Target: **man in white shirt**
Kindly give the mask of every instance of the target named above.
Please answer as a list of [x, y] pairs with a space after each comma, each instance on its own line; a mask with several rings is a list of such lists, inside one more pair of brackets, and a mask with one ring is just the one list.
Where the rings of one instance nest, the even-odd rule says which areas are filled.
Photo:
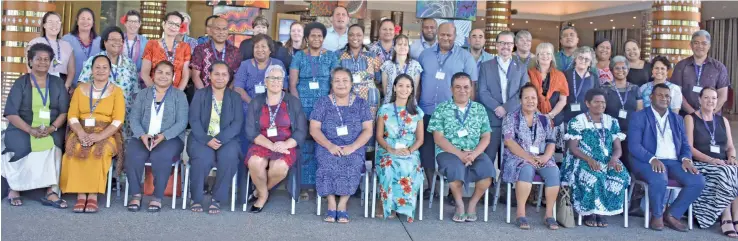
[[348, 25], [350, 21], [347, 9], [343, 6], [339, 6], [333, 9], [331, 20], [332, 27], [328, 28], [322, 47], [330, 51], [335, 51], [343, 47], [347, 44], [348, 40]]
[[[637, 112], [630, 116], [630, 121], [628, 133], [628, 145], [632, 162], [633, 172], [639, 180], [645, 181], [648, 185], [651, 215], [650, 228], [661, 231], [665, 225], [677, 231], [686, 232], [687, 228], [680, 220], [690, 206], [700, 195], [705, 185], [705, 179], [694, 166], [692, 162], [692, 155], [682, 118], [678, 115], [669, 110], [670, 88], [664, 83], [655, 85], [650, 97], [652, 102], [651, 107]], [[669, 180], [674, 180], [681, 185], [682, 191], [665, 213], [664, 209], [666, 202], [664, 198]]]
[[438, 29], [437, 23], [434, 19], [430, 18], [426, 18], [422, 20], [422, 36], [419, 41], [415, 41], [410, 47], [410, 54], [411, 58], [417, 60], [423, 51], [428, 48], [433, 47], [438, 43], [436, 42], [437, 36], [437, 27]]

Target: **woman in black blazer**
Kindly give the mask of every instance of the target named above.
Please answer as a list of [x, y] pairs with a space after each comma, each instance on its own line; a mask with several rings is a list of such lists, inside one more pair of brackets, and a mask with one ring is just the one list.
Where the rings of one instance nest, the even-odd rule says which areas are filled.
[[237, 135], [241, 133], [244, 115], [240, 95], [227, 87], [232, 79], [231, 71], [225, 62], [217, 61], [210, 68], [210, 80], [211, 86], [196, 91], [190, 106], [189, 119], [191, 130], [187, 140], [187, 151], [190, 158], [191, 171], [191, 192], [192, 198], [191, 211], [200, 213], [204, 210], [202, 205], [203, 193], [205, 179], [213, 167], [217, 167], [217, 174], [215, 184], [213, 188], [213, 194], [208, 213], [213, 214], [220, 214], [220, 201], [227, 199], [231, 181], [238, 168], [241, 145]]

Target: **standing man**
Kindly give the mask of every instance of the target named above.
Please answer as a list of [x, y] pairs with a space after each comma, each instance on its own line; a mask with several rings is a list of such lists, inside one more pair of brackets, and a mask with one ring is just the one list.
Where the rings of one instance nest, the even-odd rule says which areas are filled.
[[198, 45], [208, 42], [210, 40], [210, 36], [213, 36], [213, 33], [211, 29], [212, 24], [214, 19], [219, 18], [219, 16], [217, 15], [212, 15], [208, 17], [205, 22], [205, 26], [206, 34], [203, 36], [198, 37], [197, 42]]
[[555, 58], [557, 68], [562, 72], [574, 67], [574, 61], [572, 57], [573, 52], [575, 51], [578, 45], [579, 40], [578, 35], [575, 28], [571, 26], [566, 26], [561, 29], [560, 35], [560, 42], [562, 49], [556, 53]]
[[222, 18], [214, 18], [210, 28], [210, 35], [211, 41], [201, 44], [196, 47], [190, 63], [192, 71], [192, 78], [194, 86], [199, 90], [210, 85], [210, 66], [217, 61], [225, 61], [231, 70], [231, 76], [239, 68], [240, 62], [240, 55], [238, 49], [227, 40], [228, 36], [228, 24], [226, 19]]
[[517, 63], [523, 66], [528, 66], [525, 68], [529, 69], [535, 67], [536, 63], [536, 58], [535, 54], [531, 53], [532, 43], [532, 37], [531, 33], [526, 30], [519, 30], [515, 36], [515, 44], [517, 51], [513, 53], [513, 59], [517, 61]]
[[498, 51], [498, 56], [490, 61], [485, 62], [480, 66], [479, 79], [479, 100], [486, 109], [491, 128], [491, 135], [490, 144], [486, 149], [486, 154], [494, 160], [498, 153], [500, 146], [502, 137], [501, 132], [502, 121], [507, 113], [512, 112], [520, 107], [519, 92], [523, 85], [529, 81], [527, 66], [519, 64], [512, 57], [512, 50], [514, 46], [514, 33], [507, 31], [502, 31], [497, 36], [496, 47]]
[[[419, 107], [425, 112], [424, 125], [426, 129], [423, 145], [421, 147], [421, 153], [422, 165], [425, 170], [426, 176], [426, 180], [432, 181], [433, 175], [435, 171], [435, 160], [434, 149], [435, 145], [433, 135], [427, 131], [427, 127], [437, 105], [452, 98], [451, 85], [451, 77], [455, 74], [461, 72], [468, 74], [472, 82], [472, 87], [474, 87], [478, 76], [476, 64], [470, 53], [455, 45], [456, 31], [455, 26], [450, 22], [439, 25], [438, 42], [437, 46], [424, 50], [420, 55], [418, 61], [423, 69], [421, 75]], [[473, 100], [474, 92], [472, 88], [471, 95]], [[428, 195], [430, 190], [427, 189]]]
[[482, 29], [472, 29], [469, 35], [469, 51], [474, 59], [476, 63], [478, 69], [482, 63], [492, 59], [494, 56], [488, 53], [484, 50], [485, 39], [484, 32]]
[[347, 44], [348, 40], [348, 25], [350, 21], [347, 9], [343, 6], [339, 6], [333, 9], [331, 20], [332, 27], [328, 28], [323, 43], [323, 48], [324, 48], [330, 51], [335, 51], [343, 47]]
[[684, 116], [692, 113], [699, 109], [699, 94], [703, 88], [710, 87], [717, 89], [718, 97], [715, 111], [720, 111], [727, 100], [728, 94], [728, 87], [730, 84], [727, 69], [724, 64], [715, 59], [707, 56], [711, 45], [711, 35], [706, 30], [700, 30], [692, 34], [690, 45], [693, 52], [693, 56], [679, 61], [674, 68], [670, 82], [682, 87], [683, 100], [680, 115]]
[[432, 18], [426, 18], [422, 20], [422, 38], [420, 38], [420, 41], [415, 41], [410, 47], [410, 54], [411, 58], [418, 60], [421, 54], [424, 50], [428, 48], [435, 47], [437, 43], [436, 41], [437, 35], [437, 22]]

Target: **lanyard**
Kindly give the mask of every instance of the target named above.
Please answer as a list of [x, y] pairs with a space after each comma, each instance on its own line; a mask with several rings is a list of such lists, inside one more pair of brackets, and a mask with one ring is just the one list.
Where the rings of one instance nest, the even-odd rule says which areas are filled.
[[[394, 48], [390, 48], [389, 51], [386, 51], [383, 47], [380, 40], [379, 42], [378, 40], [377, 44], [381, 50], [382, 60], [385, 61], [390, 60], [393, 52], [394, 50]], [[394, 46], [394, 43], [393, 44]]]
[[43, 106], [46, 107], [49, 94], [49, 88], [50, 90], [49, 81], [49, 74], [47, 73], [45, 92], [46, 93], [42, 93], [39, 86], [35, 76], [34, 74], [30, 74], [31, 78], [31, 79], [37, 90], [42, 99]]
[[[409, 63], [405, 63], [404, 72], [403, 70], [402, 74], [407, 74], [408, 68], [410, 64]], [[401, 67], [399, 67], [401, 63], [397, 63], [395, 66], [397, 71], [399, 72], [400, 68]]]
[[138, 36], [135, 37], [134, 40], [133, 44], [129, 46], [127, 38], [127, 33], [124, 38], [124, 43], [125, 41], [126, 46], [128, 49], [128, 54], [129, 58], [134, 59], [133, 52], [134, 54], [134, 50], [133, 49], [136, 45], [138, 41]]
[[92, 119], [92, 113], [93, 115], [94, 111], [102, 99], [102, 96], [105, 92], [110, 82], [108, 81], [107, 81], [103, 88], [99, 98], [93, 103], [93, 96], [94, 82], [91, 82], [90, 85], [90, 90], [89, 94], [90, 102], [89, 100], [90, 112], [90, 116]]
[[218, 105], [215, 95], [215, 93], [212, 94], [212, 99], [213, 107], [218, 115], [220, 116], [221, 115], [222, 107], [222, 102], [221, 105]]
[[85, 54], [86, 58], [88, 58], [90, 57], [93, 41], [91, 38], [90, 42], [89, 46], [85, 46], [85, 45], [79, 37], [80, 36], [75, 36], [78, 40], [82, 49], [84, 54]]
[[360, 49], [355, 59], [353, 55], [350, 51], [348, 52], [352, 60], [354, 69], [353, 68], [352, 72], [359, 72], [360, 70], [359, 62], [362, 56], [362, 52]]
[[166, 55], [168, 61], [174, 64], [174, 60], [175, 58], [176, 52], [178, 45], [178, 41], [174, 39], [172, 51], [172, 55], [171, 56], [167, 46], [166, 42], [162, 37], [162, 40], [161, 41], [164, 48], [164, 51]]
[[560, 57], [565, 64], [562, 66], [566, 66], [567, 67], [562, 70], [568, 70], [571, 66], [573, 62], [574, 62], [572, 57], [566, 56], [563, 51], [560, 51], [559, 54]]
[[[398, 136], [403, 136], [403, 133], [406, 128], [406, 124], [405, 123], [400, 117], [399, 111], [398, 111], [396, 102], [392, 105], [394, 106], [395, 116], [397, 120], [399, 127], [399, 131]], [[406, 112], [407, 114], [407, 111]]]
[[[336, 101], [336, 97], [334, 93], [332, 96], [332, 102], [334, 106], [335, 107], [341, 123], [341, 126], [344, 126], [344, 121], [343, 121], [341, 112], [337, 105]], [[349, 95], [350, 101], [348, 107], [352, 106], [354, 101], [356, 98], [356, 96], [353, 96]]]
[[[501, 58], [497, 57], [498, 61], [498, 66], [499, 70], [503, 72], [503, 75], [507, 77], [507, 74], [512, 64], [512, 62], [511, 61], [508, 65], [507, 70], [502, 67], [502, 64], [503, 62]], [[512, 59], [510, 60], [512, 61]]]
[[276, 106], [275, 110], [273, 111], [271, 107], [267, 104], [266, 103], [269, 113], [269, 118], [270, 128], [275, 127], [276, 127], [275, 121], [284, 97], [284, 92], [282, 92], [281, 95], [280, 100]]
[[[532, 137], [531, 141], [531, 145], [532, 147], [535, 142], [537, 137], [537, 125], [539, 121], [540, 123], [539, 117], [537, 113], [534, 113], [534, 118], [532, 122], [532, 130], [531, 137]], [[525, 118], [521, 110], [520, 115], [518, 118], [518, 127], [521, 124], [523, 119]]]
[[215, 46], [214, 41], [211, 41], [211, 46], [213, 53], [213, 54], [217, 61], [218, 60], [225, 61], [226, 50], [227, 48], [227, 44], [224, 45], [223, 52], [222, 51], [220, 59], [218, 59], [217, 54], [218, 52], [216, 47]]
[[705, 64], [704, 63], [701, 65], [694, 64], [694, 67], [696, 75], [696, 86], [700, 86], [700, 82], [701, 76], [703, 69], [703, 68]]
[[270, 65], [271, 67], [272, 60], [270, 57], [267, 66], [263, 69], [259, 69], [258, 63], [259, 62], [254, 59], [252, 63], [255, 67], [257, 70], [257, 78], [258, 78], [262, 80], [259, 84], [264, 85], [264, 81], [265, 75], [267, 73], [262, 74], [262, 72], [266, 71], [266, 70]]
[[626, 86], [625, 97], [623, 98], [620, 93], [617, 87], [613, 83], [613, 88], [617, 94], [619, 98], [621, 105], [621, 109], [625, 110], [625, 105], [628, 100], [628, 96], [630, 91], [630, 87], [629, 89], [630, 83], [628, 82], [626, 82]]
[[[60, 64], [58, 60], [61, 58], [61, 50], [59, 41], [57, 38], [56, 43], [56, 54], [54, 60], [53, 62], [52, 60], [53, 67], [55, 68]], [[49, 46], [52, 46], [49, 39], [45, 36], [44, 37]]]
[[[162, 99], [162, 104], [156, 105], [155, 106], [155, 114], [156, 112], [157, 116], [160, 111], [161, 107], [172, 87], [171, 88], [171, 84], [170, 86], [166, 91]], [[154, 88], [153, 91], [153, 100], [156, 104], [156, 88]]]
[[455, 113], [456, 119], [460, 122], [462, 129], [464, 126], [465, 122], [468, 117], [471, 107], [471, 100], [469, 100], [467, 104], [466, 108], [464, 112], [464, 116], [463, 119], [460, 117], [458, 107], [455, 109]]
[[666, 128], [669, 124], [669, 120], [668, 116], [669, 114], [667, 110], [666, 116], [666, 120], [664, 126], [662, 127], [659, 121], [658, 116], [656, 116], [656, 119], [657, 129], [661, 135], [662, 138], [665, 138], [665, 134]]
[[716, 124], [715, 115], [713, 112], [712, 130], [711, 130], [707, 124], [707, 122], [704, 117], [703, 113], [700, 109], [700, 114], [703, 123], [710, 136], [711, 140], [711, 145], [716, 145], [715, 136], [716, 128]]
[[439, 66], [439, 70], [441, 70], [442, 71], [444, 66], [446, 62], [450, 56], [451, 54], [451, 50], [449, 50], [446, 54], [445, 58], [442, 62], [441, 59], [441, 55], [442, 55], [440, 51], [440, 45], [436, 48], [438, 49], [437, 54], [437, 59]]
[[[117, 84], [118, 84], [117, 79], [119, 71], [116, 70], [119, 65], [120, 67], [121, 61], [121, 55], [119, 55], [118, 58], [117, 64], [113, 65], [111, 63], [111, 72], [113, 79], [113, 81]], [[107, 52], [106, 55], [107, 57]]]
[[319, 63], [322, 57], [322, 54], [319, 53], [319, 55], [317, 59], [317, 64], [314, 60], [313, 62], [314, 57], [312, 56], [308, 50], [305, 51], [305, 52], [308, 57], [309, 63], [310, 61], [313, 76], [313, 80], [314, 82], [317, 75]]
[[600, 123], [602, 128], [597, 128], [589, 113], [586, 114], [589, 120], [593, 125], [595, 129], [595, 131], [598, 135], [600, 138], [601, 143], [602, 141], [603, 146], [605, 145], [606, 135], [606, 130], [604, 126], [603, 118], [601, 115]]
[[[573, 83], [575, 102], [578, 103], [578, 98], [580, 95], [583, 88], [584, 82], [585, 82], [585, 78], [581, 78], [581, 82], [578, 88], [577, 89], [576, 81], [577, 73], [575, 69], [572, 74], [573, 75], [572, 79]], [[585, 77], [587, 74], [587, 72], [585, 72]]]

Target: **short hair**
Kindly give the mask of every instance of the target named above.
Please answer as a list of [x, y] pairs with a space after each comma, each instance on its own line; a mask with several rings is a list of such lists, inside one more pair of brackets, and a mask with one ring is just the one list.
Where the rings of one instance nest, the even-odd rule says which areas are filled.
[[443, 22], [445, 23], [441, 23], [438, 27], [439, 30], [442, 26], [446, 25], [450, 25], [451, 26], [453, 30], [452, 32], [453, 36], [456, 36], [456, 26], [452, 23], [454, 22]]
[[377, 25], [381, 28], [382, 25], [388, 22], [392, 23], [393, 27], [395, 26], [395, 22], [390, 18], [386, 18], [382, 20], [381, 20], [379, 25]]
[[[545, 42], [538, 44], [536, 48], [536, 54], [537, 54], [545, 49], [550, 49], [551, 51], [552, 57], [554, 56], [555, 50], [553, 44], [552, 44], [548, 42]], [[555, 59], [553, 58], [552, 58], [550, 66], [550, 69], [555, 69], [557, 66]], [[537, 66], [538, 66], [538, 61], [535, 61]]]
[[651, 66], [654, 66], [656, 62], [660, 62], [666, 66], [667, 70], [670, 70], [671, 68], [671, 64], [667, 57], [660, 55], [655, 57], [654, 57], [651, 62]]
[[531, 88], [536, 92], [536, 96], [538, 92], [538, 88], [535, 85], [530, 82], [527, 82], [520, 88], [519, 93], [519, 99], [523, 100], [522, 99], [524, 90], [527, 89]]
[[437, 23], [437, 21], [433, 18], [423, 18], [421, 24], [421, 26], [423, 22], [424, 23], [427, 21], [434, 21], [432, 22]]
[[173, 72], [174, 70], [174, 65], [170, 62], [168, 60], [165, 60], [161, 61], [155, 65], [154, 70], [158, 69], [165, 66], [170, 67]]
[[713, 87], [705, 87], [700, 91], [699, 96], [699, 97], [703, 97], [704, 94], [706, 90], [709, 90], [717, 92], [717, 89]]
[[572, 60], [575, 61], [580, 55], [589, 53], [592, 56], [590, 68], [597, 65], [597, 61], [595, 52], [591, 47], [585, 46], [580, 47], [576, 48], [572, 55]]
[[270, 72], [274, 71], [278, 71], [281, 72], [283, 77], [286, 77], [287, 74], [284, 68], [280, 65], [272, 64], [267, 67], [264, 73], [266, 77]]
[[[51, 11], [49, 12], [47, 12], [43, 15], [40, 26], [41, 26], [41, 37], [45, 37], [46, 35], [46, 31], [44, 26], [43, 26], [46, 22], [48, 17], [52, 15], [56, 15], [60, 20], [61, 22], [61, 15], [58, 14], [58, 13]], [[60, 26], [60, 33], [56, 34], [58, 39], [60, 34], [61, 36], [61, 30], [62, 28]]]
[[46, 44], [42, 43], [36, 43], [29, 48], [27, 52], [28, 59], [27, 63], [30, 69], [31, 67], [32, 69], [31, 63], [33, 59], [34, 59], [38, 52], [47, 52], [50, 57], [51, 62], [55, 59], [55, 55], [54, 51], [52, 47]]
[[585, 100], [586, 102], [590, 102], [597, 96], [603, 96], [603, 98], [606, 98], [607, 94], [606, 93], [603, 89], [599, 88], [595, 88], [588, 90], [585, 95]]
[[77, 36], [79, 35], [79, 25], [78, 21], [81, 14], [85, 12], [91, 13], [93, 22], [90, 32], [92, 36], [91, 40], [92, 39], [96, 38], [97, 36], [95, 20], [95, 16], [94, 11], [93, 11], [89, 8], [83, 8], [79, 9], [76, 15], [75, 22], [70, 33], [71, 34]]
[[565, 26], [561, 29], [560, 34], [560, 39], [563, 38], [563, 32], [567, 30], [573, 30], [577, 35], [578, 37], [578, 33], [575, 27], [573, 26]]
[[705, 30], [698, 30], [692, 34], [691, 41], [695, 39], [695, 38], [699, 36], [703, 36], [706, 37], [707, 41], [710, 42], [711, 42], [711, 36], [709, 32]]
[[496, 37], [496, 41], [499, 42], [500, 37], [504, 35], [510, 36], [511, 38], [515, 39], [515, 37], [516, 37], [514, 33], [510, 31], [501, 31]]
[[337, 9], [342, 8], [346, 11], [346, 12], [348, 16], [348, 9], [344, 6], [338, 6], [334, 7], [331, 13], [331, 17], [335, 15]]
[[621, 55], [616, 55], [618, 56], [613, 57], [610, 63], [610, 65], [609, 67], [611, 70], [612, 71], [617, 63], [624, 63], [626, 68], [630, 68], [629, 62], [626, 57], [625, 57]]
[[320, 30], [324, 38], [326, 36], [327, 32], [325, 25], [319, 22], [310, 22], [312, 23], [308, 23], [304, 28], [304, 34], [303, 38], [306, 39], [309, 37], [310, 33], [313, 29], [317, 29]]
[[105, 28], [102, 33], [100, 37], [101, 37], [101, 41], [100, 48], [101, 50], [106, 51], [106, 48], [104, 42], [108, 41], [109, 37], [110, 34], [115, 32], [119, 33], [123, 38], [125, 36], [123, 32], [119, 27], [115, 26], [110, 26], [106, 28]]
[[665, 90], [670, 91], [670, 89], [668, 85], [665, 84], [667, 83], [658, 83], [660, 84], [655, 84], [653, 87], [651, 94], [652, 96], [655, 92], [655, 90], [660, 88], [663, 89], [667, 89]]
[[266, 26], [264, 27], [269, 28], [269, 21], [262, 15], [258, 15], [252, 22], [252, 27], [255, 27], [259, 25]]
[[275, 52], [274, 47], [275, 49], [274, 42], [268, 35], [264, 34], [258, 34], [252, 38], [252, 44], [253, 42], [252, 51], [251, 49], [252, 53], [255, 48], [257, 43], [261, 41], [266, 41], [268, 47], [270, 51], [270, 53], [274, 54]]
[[331, 83], [333, 83], [335, 74], [339, 72], [343, 72], [347, 74], [349, 77], [349, 82], [352, 83], [353, 83], [353, 77], [351, 72], [348, 68], [342, 67], [339, 67], [341, 66], [335, 68], [331, 71], [330, 82]]
[[142, 21], [142, 17], [139, 11], [135, 10], [131, 10], [127, 11], [125, 15], [126, 17], [131, 16], [135, 16], [139, 18], [139, 21]]
[[471, 83], [471, 76], [468, 74], [464, 72], [456, 72], [452, 77], [450, 83], [451, 81], [451, 87], [453, 87], [455, 81], [462, 78], [467, 78]]
[[516, 42], [521, 38], [526, 37], [530, 39], [532, 39], [532, 35], [529, 31], [525, 30], [521, 30], [516, 33], [514, 38], [514, 42]]
[[163, 21], [167, 21], [170, 16], [174, 16], [180, 18], [181, 22], [184, 22], [185, 19], [184, 16], [180, 13], [176, 11], [173, 11], [168, 13], [163, 17]]
[[221, 17], [218, 15], [212, 15], [208, 17], [207, 17], [205, 21], [205, 27], [209, 27], [211, 20]]

